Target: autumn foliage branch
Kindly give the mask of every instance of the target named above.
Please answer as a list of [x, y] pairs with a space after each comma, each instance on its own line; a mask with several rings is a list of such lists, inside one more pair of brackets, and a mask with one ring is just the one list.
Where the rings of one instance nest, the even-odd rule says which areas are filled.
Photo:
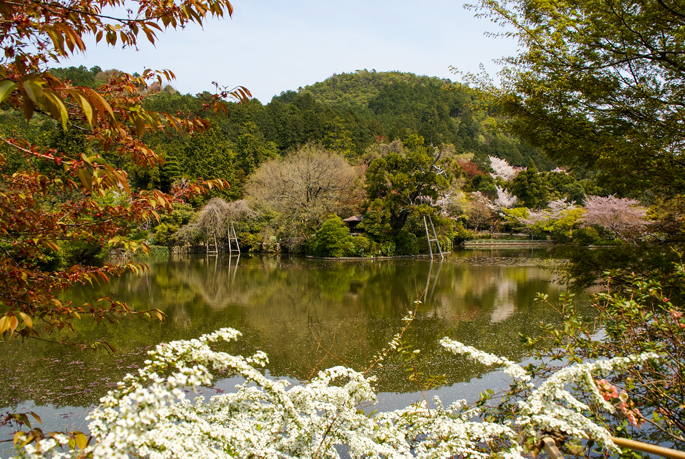
[[[135, 47], [140, 36], [152, 43], [164, 28], [181, 28], [191, 22], [201, 24], [208, 18], [232, 14], [232, 6], [227, 0], [139, 1], [137, 11], [120, 18], [108, 13], [130, 6], [130, 2], [115, 0], [74, 0], [61, 2], [51, 1], [3, 2], [0, 6], [0, 43], [5, 54], [0, 59], [0, 107], [22, 114], [27, 122], [35, 116], [54, 120], [66, 135], [79, 135], [85, 139], [85, 147], [76, 151], [35, 144], [18, 132], [0, 135], [0, 335], [38, 336], [37, 323], [43, 324], [46, 331], [72, 329], [72, 319], [88, 315], [99, 321], [115, 322], [126, 316], [136, 315], [163, 320], [164, 316], [160, 310], [131, 311], [126, 304], [108, 298], [77, 306], [60, 301], [59, 294], [64, 288], [77, 283], [100, 283], [127, 270], [138, 272], [147, 268], [132, 262], [116, 265], [94, 266], [90, 263], [56, 266], [52, 262], [69, 244], [84, 243], [101, 248], [123, 248], [132, 252], [147, 251], [146, 245], [131, 238], [131, 233], [161, 213], [171, 211], [173, 203], [210, 190], [229, 186], [225, 180], [180, 181], [168, 193], [152, 190], [130, 190], [125, 170], [118, 168], [116, 158], [129, 157], [137, 166], [150, 167], [164, 163], [164, 158], [145, 144], [144, 134], [169, 129], [191, 135], [208, 130], [209, 122], [197, 116], [186, 117], [147, 110], [143, 107], [144, 93], [151, 83], [175, 78], [172, 72], [146, 70], [139, 76], [120, 74], [97, 89], [75, 86], [52, 75], [47, 69], [50, 63], [87, 50], [83, 38], [89, 35], [112, 46]], [[218, 112], [225, 111], [224, 99], [243, 101], [251, 96], [243, 87], [229, 89], [217, 87], [217, 92], [206, 106]]]

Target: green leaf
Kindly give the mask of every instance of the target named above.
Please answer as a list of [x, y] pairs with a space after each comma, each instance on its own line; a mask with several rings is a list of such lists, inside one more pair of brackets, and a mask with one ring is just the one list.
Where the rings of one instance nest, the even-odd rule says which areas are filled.
[[29, 76], [24, 78], [22, 82], [25, 92], [34, 103], [39, 104], [40, 99], [42, 99], [44, 94], [43, 88], [42, 86], [45, 82], [41, 79], [35, 76]]
[[2, 103], [12, 92], [19, 84], [10, 80], [5, 80], [0, 83], [0, 103]]

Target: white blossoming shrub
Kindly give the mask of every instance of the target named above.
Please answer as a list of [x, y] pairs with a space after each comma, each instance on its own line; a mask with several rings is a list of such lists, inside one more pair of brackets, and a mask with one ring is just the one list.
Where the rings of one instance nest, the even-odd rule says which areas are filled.
[[[527, 393], [527, 398], [519, 401], [517, 414], [500, 424], [481, 420], [482, 408], [469, 406], [462, 399], [445, 408], [436, 397], [436, 408], [429, 410], [424, 402], [399, 410], [369, 416], [358, 408], [361, 403], [376, 401], [371, 378], [350, 369], [338, 366], [321, 372], [307, 384], [288, 387], [288, 382], [269, 380], [256, 369], [269, 362], [263, 351], [247, 358], [212, 350], [209, 343], [238, 339], [240, 332], [226, 328], [193, 340], [158, 345], [137, 375], [128, 375], [116, 390], [110, 392], [90, 416], [93, 441], [84, 451], [62, 451], [58, 446], [67, 444], [68, 438], [60, 436], [27, 446], [19, 452], [22, 457], [74, 457], [84, 453], [96, 458], [222, 458], [226, 457], [303, 458], [338, 458], [339, 445], [344, 445], [350, 457], [417, 458], [441, 458], [460, 455], [478, 458], [495, 457], [522, 458], [521, 439], [535, 438], [539, 431], [559, 431], [581, 438], [592, 438], [609, 450], [615, 450], [608, 431], [584, 416], [589, 407], [577, 399], [565, 388], [571, 383], [582, 386], [608, 412], [614, 407], [605, 401], [595, 383], [594, 374], [618, 370], [658, 356], [653, 354], [608, 360], [565, 368], [535, 387], [525, 369], [510, 361], [445, 338], [440, 343], [453, 354], [464, 354], [487, 365], [500, 365], [513, 379], [513, 387]], [[192, 403], [184, 397], [184, 389], [212, 385], [212, 373], [220, 371], [240, 375], [246, 379], [236, 393], [213, 396], [208, 402], [200, 396]]]

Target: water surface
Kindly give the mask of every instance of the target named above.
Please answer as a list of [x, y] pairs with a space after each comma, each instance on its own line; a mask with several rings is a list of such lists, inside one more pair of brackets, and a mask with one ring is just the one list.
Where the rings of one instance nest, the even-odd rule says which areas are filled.
[[[357, 369], [365, 369], [369, 361], [403, 326], [402, 317], [417, 306], [417, 317], [405, 335], [406, 342], [421, 351], [419, 365], [424, 374], [447, 374], [447, 387], [436, 391], [446, 399], [472, 397], [488, 385], [504, 383], [502, 377], [481, 366], [443, 352], [438, 342], [444, 335], [519, 362], [527, 353], [518, 334], [535, 335], [541, 323], [560, 323], [560, 316], [551, 308], [533, 300], [540, 291], [555, 299], [566, 287], [556, 282], [546, 250], [510, 249], [461, 251], [447, 257], [442, 263], [425, 259], [326, 261], [290, 256], [182, 256], [166, 260], [148, 260], [149, 270], [141, 275], [127, 274], [105, 285], [74, 287], [64, 295], [76, 304], [107, 295], [126, 302], [134, 309], [160, 308], [168, 316], [165, 323], [130, 320], [114, 325], [83, 320], [75, 323], [76, 333], [50, 338], [77, 341], [109, 341], [118, 351], [114, 356], [43, 341], [1, 343], [0, 364], [7, 374], [0, 381], [0, 406], [2, 410], [33, 410], [46, 417], [46, 429], [83, 428], [84, 413], [125, 375], [141, 366], [147, 350], [159, 342], [194, 338], [222, 327], [233, 327], [244, 333], [241, 341], [224, 347], [230, 352], [246, 355], [262, 349], [270, 356], [269, 373], [273, 376], [305, 381], [318, 369], [344, 363]], [[420, 399], [415, 382], [409, 381], [400, 362], [395, 361], [378, 374], [383, 408], [402, 406]], [[232, 389], [236, 380], [219, 381], [214, 393]]]

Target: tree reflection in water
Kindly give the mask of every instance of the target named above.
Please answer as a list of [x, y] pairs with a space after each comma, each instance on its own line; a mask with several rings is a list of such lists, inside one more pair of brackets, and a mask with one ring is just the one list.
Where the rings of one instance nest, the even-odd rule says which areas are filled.
[[[133, 321], [111, 326], [80, 320], [74, 340], [107, 340], [120, 351], [113, 356], [83, 352], [45, 342], [2, 343], [7, 352], [0, 353], [0, 365], [13, 373], [0, 380], [0, 406], [16, 407], [19, 402], [34, 401], [37, 405], [84, 406], [94, 405], [110, 386], [142, 363], [147, 348], [159, 342], [193, 338], [221, 327], [233, 327], [243, 332], [243, 338], [225, 350], [246, 355], [262, 348], [270, 356], [269, 370], [273, 376], [306, 379], [318, 363], [321, 369], [344, 362], [360, 370], [402, 327], [401, 319], [419, 298], [418, 316], [405, 336], [407, 341], [422, 352], [420, 363], [425, 374], [447, 374], [447, 385], [467, 381], [486, 373], [484, 368], [442, 352], [437, 340], [446, 336], [518, 362], [526, 353], [518, 333], [535, 334], [538, 323], [561, 322], [555, 311], [533, 301], [538, 291], [556, 297], [565, 287], [554, 282], [553, 271], [540, 266], [542, 254], [526, 251], [479, 253], [465, 251], [451, 256], [441, 263], [415, 259], [343, 261], [326, 261], [287, 256], [185, 256], [149, 262], [150, 270], [142, 276], [126, 275], [102, 286], [74, 288], [63, 295], [76, 304], [106, 295], [125, 301], [134, 308], [159, 308], [169, 316], [164, 324]], [[379, 376], [378, 391], [402, 393], [415, 391], [416, 384], [407, 380], [401, 364], [388, 363]]]

